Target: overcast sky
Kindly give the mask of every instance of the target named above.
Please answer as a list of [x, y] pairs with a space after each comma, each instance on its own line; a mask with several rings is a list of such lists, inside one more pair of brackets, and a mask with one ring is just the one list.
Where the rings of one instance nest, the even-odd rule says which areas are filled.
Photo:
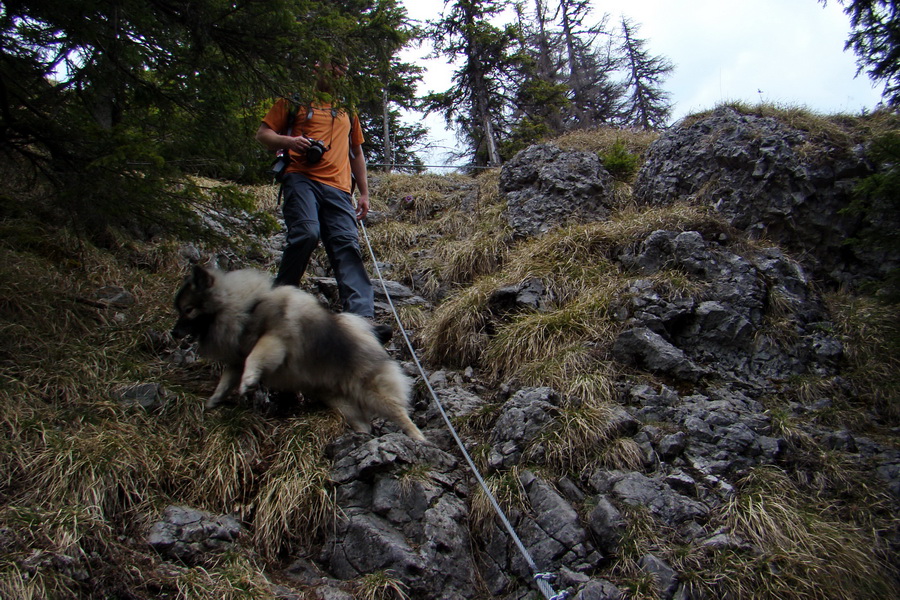
[[[803, 106], [820, 113], [857, 113], [863, 109], [872, 109], [880, 99], [881, 86], [875, 87], [864, 73], [856, 77], [856, 58], [852, 51], [843, 50], [850, 29], [849, 20], [836, 0], [824, 7], [815, 0], [594, 0], [595, 22], [606, 12], [616, 21], [624, 15], [640, 25], [639, 37], [646, 40], [650, 53], [668, 58], [676, 68], [662, 86], [671, 94], [674, 119], [711, 108], [722, 102], [737, 100], [752, 103], [763, 101], [782, 105]], [[403, 55], [404, 60], [425, 67], [427, 71], [418, 90], [420, 94], [448, 89], [453, 69], [444, 59], [424, 60], [429, 48], [407, 50]], [[410, 18], [423, 20], [436, 18], [443, 10], [443, 0], [402, 0]], [[433, 115], [425, 121], [434, 139], [444, 146], [454, 146], [454, 136], [447, 131], [442, 117]], [[425, 159], [430, 164], [446, 164], [444, 152], [436, 151]]]

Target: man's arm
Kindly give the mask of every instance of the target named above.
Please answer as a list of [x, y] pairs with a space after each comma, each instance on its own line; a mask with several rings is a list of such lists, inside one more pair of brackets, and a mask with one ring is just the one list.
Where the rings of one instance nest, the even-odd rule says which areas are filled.
[[286, 150], [291, 150], [297, 153], [304, 154], [310, 145], [310, 141], [304, 136], [294, 136], [282, 135], [271, 129], [266, 123], [262, 123], [258, 129], [255, 138], [258, 141], [271, 151]]
[[366, 216], [369, 210], [369, 198], [366, 161], [361, 145], [352, 146], [352, 154], [350, 160], [350, 164], [351, 172], [355, 178], [359, 193], [357, 200], [356, 214], [358, 220], [363, 220]]

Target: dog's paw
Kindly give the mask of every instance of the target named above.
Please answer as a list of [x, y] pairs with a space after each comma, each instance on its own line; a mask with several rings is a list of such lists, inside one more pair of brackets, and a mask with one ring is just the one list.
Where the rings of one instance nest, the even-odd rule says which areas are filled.
[[206, 401], [204, 406], [206, 410], [211, 410], [215, 408], [220, 404], [222, 400], [221, 398], [211, 397]]
[[259, 387], [257, 383], [253, 382], [242, 381], [238, 389], [238, 394], [243, 397], [253, 393]]

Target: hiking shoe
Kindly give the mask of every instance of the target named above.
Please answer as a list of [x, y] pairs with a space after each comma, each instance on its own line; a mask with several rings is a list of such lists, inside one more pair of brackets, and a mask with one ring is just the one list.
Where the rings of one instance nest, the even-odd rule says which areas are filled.
[[372, 330], [375, 336], [379, 341], [383, 345], [388, 343], [392, 339], [393, 335], [393, 330], [391, 326], [384, 324], [376, 324], [372, 326]]

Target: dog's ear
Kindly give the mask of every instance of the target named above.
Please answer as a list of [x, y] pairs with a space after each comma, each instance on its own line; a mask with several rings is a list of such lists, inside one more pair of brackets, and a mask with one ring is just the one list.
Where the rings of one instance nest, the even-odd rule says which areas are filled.
[[214, 285], [215, 278], [212, 272], [202, 266], [195, 264], [189, 277], [190, 284], [198, 291], [210, 288]]

